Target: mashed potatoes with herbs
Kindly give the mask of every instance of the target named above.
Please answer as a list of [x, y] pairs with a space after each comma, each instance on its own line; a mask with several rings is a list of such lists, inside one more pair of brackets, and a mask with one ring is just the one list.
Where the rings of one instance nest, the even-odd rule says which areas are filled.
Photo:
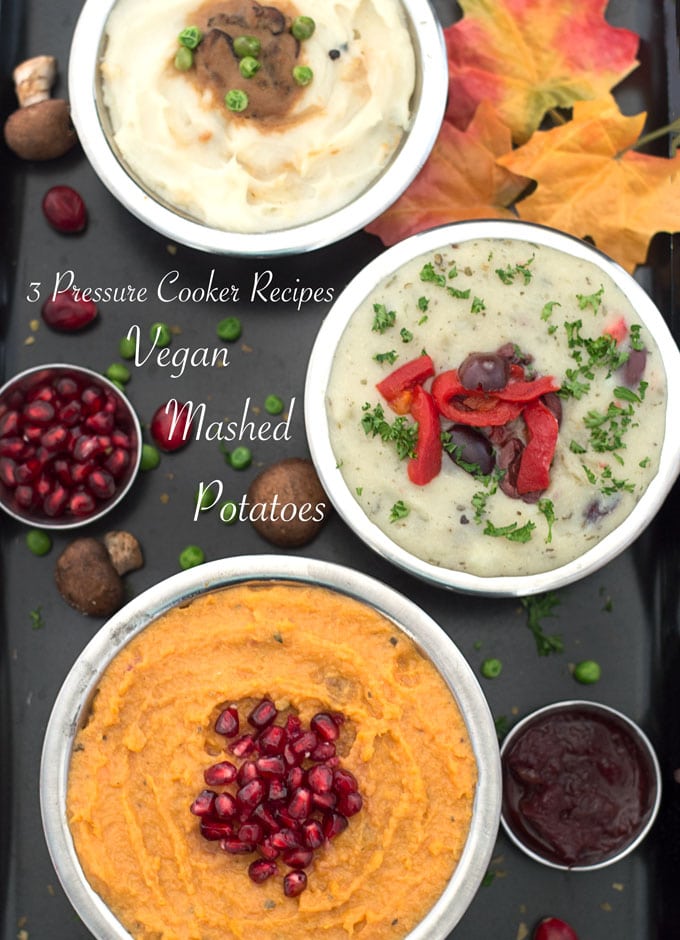
[[[417, 257], [379, 284], [353, 314], [337, 348], [326, 399], [331, 442], [339, 470], [353, 495], [370, 519], [397, 544], [429, 564], [482, 576], [516, 576], [551, 570], [576, 559], [618, 526], [630, 513], [657, 472], [665, 430], [667, 401], [665, 372], [658, 349], [622, 290], [598, 266], [555, 249], [518, 240], [474, 239]], [[476, 455], [463, 459], [455, 452], [454, 421], [441, 414], [437, 419], [442, 439], [441, 470], [423, 486], [409, 478], [409, 463], [416, 444], [415, 423], [407, 405], [399, 416], [375, 385], [425, 351], [435, 366], [421, 387], [432, 394], [439, 374], [459, 369], [470, 353], [501, 355], [509, 365], [510, 381], [553, 380], [559, 392], [537, 398], [546, 426], [553, 411], [558, 440], [546, 459], [541, 454], [539, 433], [528, 426], [523, 412], [492, 427], [481, 418], [469, 429], [491, 457], [483, 469]], [[548, 477], [536, 492], [516, 490], [518, 468], [529, 452], [549, 465]], [[474, 401], [458, 394], [459, 412], [508, 406], [491, 392]]]
[[[110, 118], [114, 145], [125, 164], [150, 192], [200, 222], [225, 230], [254, 233], [291, 227], [323, 216], [347, 204], [373, 181], [391, 159], [410, 123], [410, 101], [415, 81], [415, 58], [404, 12], [398, 0], [344, 0], [298, 8], [286, 0], [273, 8], [244, 0], [204, 3], [179, 0], [118, 0], [108, 19], [101, 71], [103, 99]], [[249, 78], [240, 77], [234, 39], [252, 32], [252, 10], [273, 11], [287, 21], [283, 33], [273, 32], [268, 53], [263, 44], [259, 70]], [[287, 88], [290, 68], [279, 74], [282, 40], [290, 37], [290, 24], [299, 14], [313, 17], [314, 33], [296, 45], [294, 65], [311, 70], [312, 78], [306, 85]], [[200, 21], [204, 38], [193, 54], [195, 63], [185, 71], [174, 66], [180, 32]], [[225, 68], [209, 67], [213, 82], [197, 80], [197, 67], [209, 47], [213, 53], [217, 46], [225, 59]], [[258, 107], [257, 89], [269, 76], [271, 87], [267, 102], [275, 105], [277, 89], [286, 108]], [[234, 89], [252, 99], [242, 112], [230, 111], [224, 96]]]

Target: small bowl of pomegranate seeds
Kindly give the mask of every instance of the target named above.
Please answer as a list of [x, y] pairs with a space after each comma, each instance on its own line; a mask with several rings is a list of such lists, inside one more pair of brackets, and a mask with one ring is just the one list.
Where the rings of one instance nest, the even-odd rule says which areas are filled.
[[623, 713], [608, 706], [587, 701], [564, 701], [544, 707], [526, 717], [511, 729], [502, 745], [503, 789], [502, 824], [510, 839], [528, 856], [550, 867], [572, 871], [590, 871], [614, 864], [634, 850], [648, 834], [658, 813], [661, 799], [661, 771], [653, 746], [641, 728]]
[[13, 377], [0, 390], [0, 507], [18, 521], [53, 529], [74, 528], [93, 521], [109, 511], [123, 498], [135, 478], [141, 457], [141, 430], [136, 414], [123, 394], [106, 378], [84, 367], [67, 364], [49, 364], [34, 367]]
[[446, 633], [417, 606], [380, 582], [345, 567], [300, 557], [254, 556], [214, 561], [171, 577], [130, 602], [99, 631], [78, 659], [57, 698], [45, 736], [41, 776], [41, 802], [46, 838], [59, 878], [83, 921], [98, 940], [199, 935], [205, 940], [221, 940], [228, 922], [231, 935], [273, 940], [345, 935], [347, 925], [369, 922], [372, 940], [444, 940], [461, 918], [483, 880], [495, 843], [500, 811], [500, 761], [494, 723], [474, 673]]

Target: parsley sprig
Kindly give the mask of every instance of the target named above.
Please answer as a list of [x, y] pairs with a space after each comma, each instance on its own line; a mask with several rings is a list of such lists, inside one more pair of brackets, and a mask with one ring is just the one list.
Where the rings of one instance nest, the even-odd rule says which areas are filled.
[[400, 459], [415, 456], [415, 448], [417, 440], [417, 433], [418, 427], [417, 423], [410, 423], [405, 416], [399, 416], [391, 423], [386, 419], [382, 405], [377, 404], [372, 407], [368, 402], [362, 406], [363, 416], [361, 420], [361, 425], [365, 433], [374, 437], [379, 436], [383, 441], [394, 443]]
[[553, 592], [547, 592], [542, 594], [521, 598], [521, 602], [527, 613], [527, 625], [534, 637], [537, 651], [539, 656], [545, 656], [555, 653], [560, 653], [564, 651], [564, 644], [560, 634], [546, 634], [543, 629], [541, 621], [546, 617], [555, 616], [554, 609], [560, 602], [559, 597]]

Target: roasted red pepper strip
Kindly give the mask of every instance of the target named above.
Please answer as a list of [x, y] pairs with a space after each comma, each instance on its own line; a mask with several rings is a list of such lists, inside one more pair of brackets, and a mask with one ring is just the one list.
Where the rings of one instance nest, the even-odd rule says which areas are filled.
[[536, 399], [545, 394], [558, 391], [561, 387], [552, 376], [544, 376], [531, 381], [522, 381], [510, 382], [502, 389], [494, 391], [494, 395], [504, 401], [521, 402], [528, 402]]
[[555, 415], [539, 401], [537, 400], [524, 405], [523, 415], [528, 433], [528, 441], [521, 456], [516, 486], [519, 495], [543, 491], [548, 488], [550, 481], [550, 467], [554, 456], [558, 435], [559, 426]]
[[[502, 426], [517, 418], [522, 410], [524, 403], [502, 402], [495, 395], [491, 396], [486, 393], [473, 392], [462, 385], [456, 369], [439, 373], [433, 382], [431, 392], [438, 409], [443, 416], [449, 420], [471, 426], [483, 427], [490, 426]], [[452, 400], [457, 397], [463, 399], [472, 410], [460, 407], [461, 403]]]
[[418, 424], [418, 431], [415, 449], [415, 457], [409, 459], [407, 470], [409, 478], [414, 484], [425, 485], [437, 476], [441, 470], [442, 456], [441, 429], [438, 409], [431, 395], [420, 386], [416, 386], [413, 392], [411, 415]]
[[435, 370], [432, 358], [428, 354], [424, 354], [419, 357], [408, 362], [393, 371], [377, 384], [376, 388], [390, 405], [394, 401], [398, 401], [403, 392], [411, 390], [417, 385], [421, 385], [425, 380], [434, 375]]

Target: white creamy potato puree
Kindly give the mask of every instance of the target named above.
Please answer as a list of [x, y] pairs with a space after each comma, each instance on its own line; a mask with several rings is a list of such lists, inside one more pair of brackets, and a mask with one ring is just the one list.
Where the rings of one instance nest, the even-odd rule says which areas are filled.
[[[561, 392], [562, 419], [548, 487], [534, 504], [507, 495], [494, 483], [464, 471], [444, 452], [441, 473], [424, 486], [412, 484], [407, 474], [407, 459], [400, 459], [393, 444], [363, 431], [364, 406], [382, 404], [388, 422], [397, 418], [374, 386], [392, 371], [425, 351], [433, 358], [436, 372], [458, 368], [469, 353], [491, 353], [510, 342], [534, 358], [531, 364], [537, 375], [552, 375], [561, 386], [590, 358], [582, 344], [570, 345], [570, 325], [581, 320], [580, 337], [594, 341], [624, 317], [628, 335], [618, 345], [628, 350], [631, 326], [641, 322], [619, 287], [596, 266], [553, 249], [517, 240], [483, 239], [453, 245], [417, 258], [379, 284], [354, 313], [340, 341], [327, 390], [327, 405], [331, 442], [340, 472], [366, 515], [398, 545], [428, 563], [481, 576], [515, 576], [551, 570], [577, 558], [618, 526], [629, 514], [657, 472], [665, 425], [666, 397], [665, 375], [659, 352], [647, 330], [640, 325], [639, 341], [647, 351], [640, 402], [621, 401], [613, 389], [625, 385], [620, 367], [612, 375], [602, 364], [592, 368], [592, 380], [580, 373], [577, 381], [590, 387], [578, 398]], [[595, 449], [590, 427], [593, 414], [602, 416], [613, 403], [632, 410], [619, 436], [623, 446], [602, 452]], [[494, 528], [534, 526], [527, 541], [516, 542], [503, 535], [484, 534], [490, 522]], [[396, 314], [394, 325], [380, 333], [373, 330], [375, 303]], [[421, 271], [428, 262], [445, 280], [444, 287], [421, 280]], [[377, 362], [374, 357], [394, 350], [399, 356], [393, 364]], [[600, 425], [613, 442], [618, 432], [608, 419]], [[505, 284], [497, 272], [515, 268], [515, 275]], [[467, 293], [467, 297], [453, 297], [448, 288]], [[402, 517], [393, 520], [395, 505], [402, 509]], [[555, 513], [550, 526], [547, 500]], [[530, 272], [527, 283], [517, 266]], [[451, 426], [451, 420], [442, 419], [442, 430]]]
[[297, 8], [286, 2], [274, 4], [289, 16], [310, 15], [317, 24], [313, 36], [302, 43], [298, 63], [313, 68], [313, 77], [284, 119], [276, 125], [232, 113], [211, 90], [200, 92], [188, 74], [173, 66], [180, 31], [193, 24], [192, 16], [201, 6], [200, 0], [117, 0], [108, 20], [101, 72], [103, 98], [110, 117], [115, 145], [126, 165], [153, 194], [201, 222], [222, 229], [251, 233], [287, 228], [319, 218], [349, 203], [377, 177], [394, 153], [410, 121], [410, 102], [415, 80], [415, 58], [403, 10], [398, 0], [349, 0], [316, 2]]

